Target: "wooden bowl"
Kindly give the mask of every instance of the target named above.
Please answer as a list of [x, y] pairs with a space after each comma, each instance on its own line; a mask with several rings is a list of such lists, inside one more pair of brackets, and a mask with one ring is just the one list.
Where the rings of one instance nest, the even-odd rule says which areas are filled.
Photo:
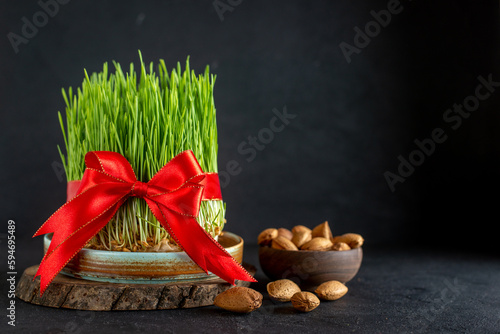
[[352, 279], [357, 273], [360, 267], [363, 255], [362, 248], [358, 248], [345, 251], [301, 251], [280, 250], [272, 248], [268, 246], [261, 246], [259, 250], [259, 259], [260, 265], [265, 274], [272, 280], [285, 279], [290, 279], [297, 283], [302, 289], [312, 291], [322, 283], [332, 280], [336, 280], [345, 283]]
[[[153, 284], [195, 282], [215, 279], [219, 278], [210, 271], [208, 275], [184, 252], [129, 252], [98, 250], [82, 248], [75, 256], [61, 271], [62, 274], [73, 277], [96, 281], [116, 283]], [[219, 237], [218, 241], [238, 263], [242, 263], [244, 239], [232, 233], [225, 231]], [[46, 252], [50, 244], [51, 238], [47, 233], [44, 238], [44, 251]]]

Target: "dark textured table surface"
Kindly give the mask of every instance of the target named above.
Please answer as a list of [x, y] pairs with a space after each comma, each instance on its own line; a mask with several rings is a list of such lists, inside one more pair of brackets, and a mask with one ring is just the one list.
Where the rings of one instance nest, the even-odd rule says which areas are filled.
[[[357, 276], [347, 284], [349, 291], [342, 299], [332, 302], [324, 302], [315, 310], [306, 314], [298, 313], [293, 310], [290, 303], [277, 303], [270, 300], [265, 292], [265, 286], [269, 281], [258, 266], [257, 246], [249, 245], [245, 248], [245, 261], [256, 265], [259, 270], [256, 277], [260, 282], [251, 286], [264, 294], [263, 306], [251, 314], [243, 315], [233, 314], [213, 306], [194, 309], [151, 311], [96, 312], [55, 309], [28, 304], [16, 299], [16, 328], [9, 327], [4, 314], [0, 327], [0, 333], [6, 328], [21, 333], [246, 333], [252, 332], [265, 333], [281, 332], [296, 333], [500, 333], [500, 257], [478, 253], [464, 253], [422, 250], [388, 250], [365, 247], [363, 263]], [[27, 250], [18, 253], [21, 262], [18, 267], [32, 265], [28, 261], [32, 258]], [[7, 306], [7, 284], [5, 278], [1, 282], [3, 306]]]

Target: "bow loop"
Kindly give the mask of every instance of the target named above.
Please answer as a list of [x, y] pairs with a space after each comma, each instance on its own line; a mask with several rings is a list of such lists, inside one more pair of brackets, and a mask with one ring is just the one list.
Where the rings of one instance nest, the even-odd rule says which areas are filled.
[[88, 169], [93, 169], [98, 170], [108, 175], [119, 179], [125, 182], [135, 182], [137, 179], [135, 174], [129, 162], [120, 154], [116, 152], [104, 151], [90, 151], [85, 156], [85, 164]]
[[176, 190], [192, 180], [196, 180], [199, 177], [203, 179], [204, 174], [192, 151], [188, 150], [183, 152], [176, 156], [171, 160], [154, 175], [148, 183], [151, 185], [161, 185], [162, 187], [171, 191]]

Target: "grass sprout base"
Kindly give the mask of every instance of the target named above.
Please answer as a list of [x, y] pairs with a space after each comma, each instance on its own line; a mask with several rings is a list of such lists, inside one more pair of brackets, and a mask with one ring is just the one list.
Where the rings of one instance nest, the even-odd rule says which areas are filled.
[[[81, 179], [85, 168], [84, 157], [88, 151], [117, 151], [128, 159], [139, 181], [146, 182], [178, 153], [189, 149], [193, 151], [204, 172], [217, 172], [217, 139], [216, 112], [213, 95], [215, 76], [210, 74], [208, 65], [203, 74], [197, 75], [190, 69], [188, 57], [183, 71], [179, 62], [169, 73], [163, 59], [158, 62], [155, 72], [154, 64], [150, 63], [148, 72], [139, 51], [141, 73], [137, 74], [132, 63], [127, 73], [113, 60], [115, 73], [108, 73], [108, 63], [104, 64], [101, 72], [88, 75], [87, 70], [82, 84], [75, 93], [72, 88], [62, 91], [66, 106], [66, 125], [60, 112], [59, 117], [66, 148], [66, 156], [58, 146], [68, 181]], [[87, 247], [98, 249], [132, 251], [158, 251], [158, 245], [167, 242], [175, 248], [176, 244], [155, 218], [143, 199], [130, 198], [118, 211], [113, 219], [88, 243]], [[222, 201], [202, 201], [197, 222], [214, 237], [219, 235], [224, 227], [225, 205]]]

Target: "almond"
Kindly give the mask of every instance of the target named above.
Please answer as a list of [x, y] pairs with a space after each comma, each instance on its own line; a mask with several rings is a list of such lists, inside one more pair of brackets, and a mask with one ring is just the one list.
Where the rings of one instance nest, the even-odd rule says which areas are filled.
[[327, 220], [325, 222], [321, 224], [316, 226], [312, 231], [312, 237], [321, 237], [329, 239], [332, 238], [332, 233]]
[[274, 228], [269, 228], [264, 230], [259, 234], [258, 239], [258, 244], [261, 245], [267, 245], [271, 243], [272, 239], [276, 238], [278, 235], [278, 230]]
[[311, 228], [310, 230], [308, 227], [301, 225], [297, 225], [292, 228], [292, 233], [295, 233], [301, 231], [306, 231], [311, 232]]
[[279, 228], [278, 231], [278, 236], [282, 236], [290, 240], [292, 239], [293, 235], [293, 233], [289, 230], [285, 228]]
[[338, 281], [334, 280], [322, 283], [315, 291], [315, 292], [321, 299], [326, 300], [336, 300], [344, 296], [348, 292], [348, 288], [345, 285]]
[[307, 231], [299, 231], [294, 233], [292, 238], [291, 240], [296, 246], [300, 248], [301, 246], [312, 239], [312, 237], [311, 232]]
[[287, 279], [281, 279], [267, 284], [267, 291], [270, 297], [275, 300], [283, 302], [287, 302], [291, 300], [292, 296], [296, 293], [301, 291], [300, 287], [292, 281]]
[[335, 237], [331, 237], [330, 240], [333, 244], [337, 243], [338, 242], [343, 242], [342, 240], [342, 236], [333, 236]]
[[317, 238], [313, 238], [309, 241], [302, 245], [301, 250], [318, 251], [325, 251], [331, 248], [332, 244], [330, 240], [322, 237], [315, 237]]
[[291, 301], [294, 308], [300, 311], [305, 312], [309, 312], [313, 310], [320, 305], [320, 300], [313, 293], [309, 292], [297, 292], [292, 296]]
[[282, 236], [278, 236], [272, 240], [271, 247], [276, 249], [289, 250], [298, 250], [298, 249], [292, 241]]
[[354, 233], [347, 233], [342, 235], [340, 241], [343, 242], [347, 243], [352, 249], [361, 247], [363, 245], [364, 241], [363, 237], [361, 235]]
[[351, 249], [347, 243], [341, 242], [335, 242], [331, 248], [331, 250], [336, 251], [340, 251], [349, 250]]
[[250, 288], [242, 287], [233, 287], [223, 292], [216, 296], [214, 300], [214, 305], [226, 310], [239, 313], [248, 313], [253, 311], [261, 306], [263, 297], [260, 293]]

